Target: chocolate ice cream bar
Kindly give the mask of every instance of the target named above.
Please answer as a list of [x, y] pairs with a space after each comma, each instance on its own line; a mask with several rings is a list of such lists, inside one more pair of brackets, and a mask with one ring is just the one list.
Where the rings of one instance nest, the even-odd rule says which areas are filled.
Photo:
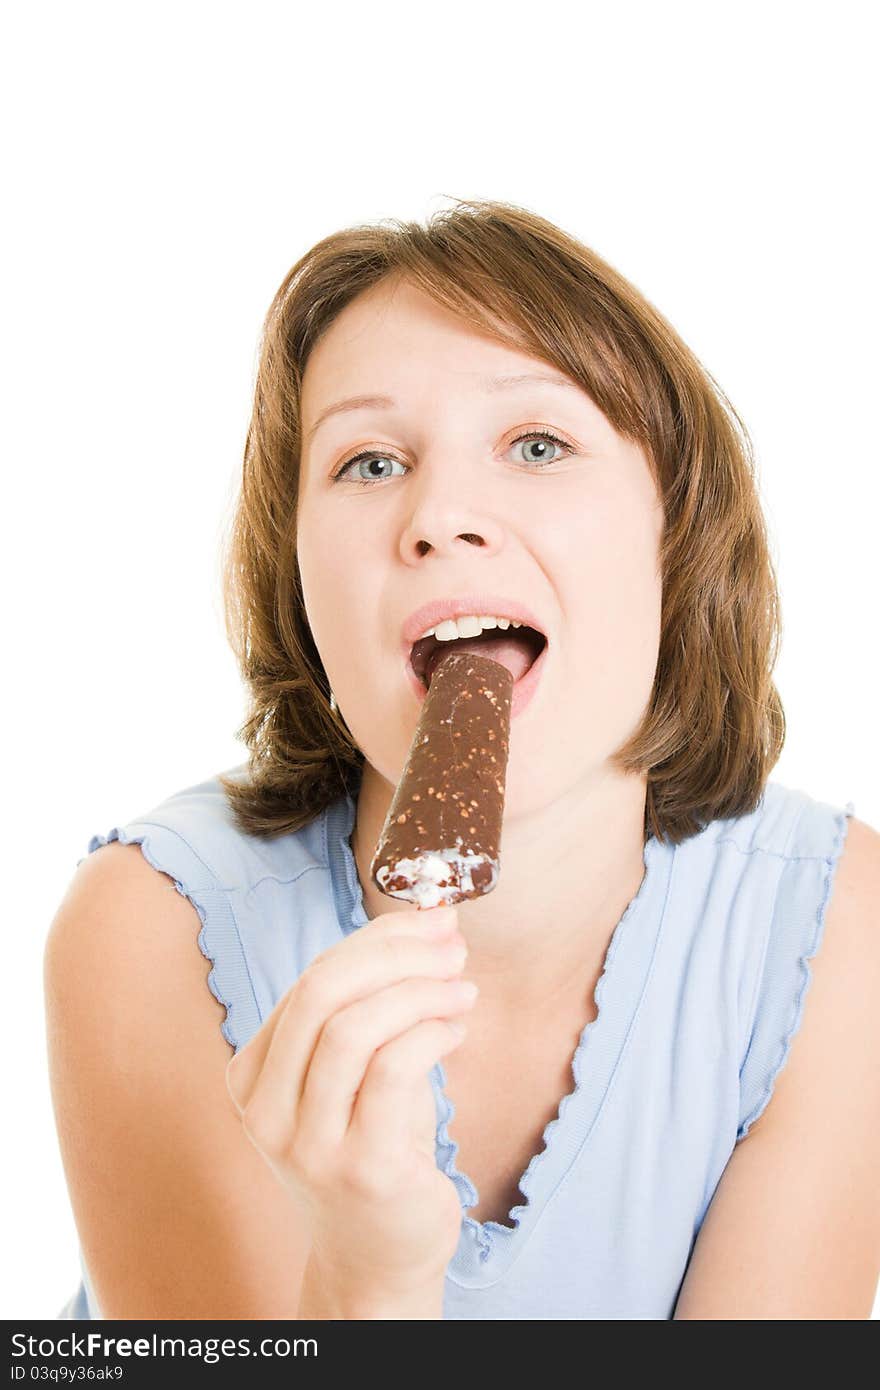
[[454, 650], [443, 656], [433, 673], [404, 769], [394, 796], [371, 865], [372, 879], [385, 894], [413, 902], [422, 909], [451, 904], [489, 892], [497, 885], [500, 863], [499, 853], [509, 746], [513, 674], [498, 662], [474, 653]]

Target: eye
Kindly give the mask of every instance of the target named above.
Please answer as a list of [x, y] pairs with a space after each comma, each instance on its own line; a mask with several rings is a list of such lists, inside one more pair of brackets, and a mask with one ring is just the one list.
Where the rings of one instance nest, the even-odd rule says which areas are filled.
[[[537, 444], [543, 452], [537, 459], [524, 460], [534, 469], [546, 468], [558, 460], [554, 457], [548, 460], [545, 456], [547, 452], [547, 446], [552, 445], [558, 450], [565, 450], [568, 455], [576, 452], [574, 447], [551, 431], [544, 429], [540, 429], [518, 435], [509, 445], [510, 449], [519, 444]], [[345, 480], [345, 476], [349, 469], [360, 463], [400, 463], [401, 461], [392, 455], [378, 450], [364, 450], [343, 463], [330, 480], [335, 483]], [[391, 474], [386, 474], [380, 477], [375, 475], [371, 478], [350, 478], [356, 485], [369, 487], [375, 482], [385, 481]]]
[[544, 467], [557, 460], [555, 458], [547, 458], [548, 446], [552, 444], [557, 450], [561, 449], [566, 450], [569, 455], [575, 450], [563, 440], [549, 430], [538, 430], [517, 437], [512, 443], [511, 447], [524, 441], [528, 444], [536, 444], [541, 451], [536, 459], [525, 459], [535, 467]]
[[[380, 464], [400, 462], [399, 460], [390, 455], [377, 451], [363, 451], [344, 463], [333, 476], [331, 481], [335, 483], [344, 480], [344, 476], [349, 469], [362, 462], [375, 462]], [[375, 476], [371, 479], [367, 478], [353, 478], [350, 480], [361, 486], [370, 486], [372, 481], [384, 481], [386, 476], [392, 476], [387, 474], [382, 477]]]

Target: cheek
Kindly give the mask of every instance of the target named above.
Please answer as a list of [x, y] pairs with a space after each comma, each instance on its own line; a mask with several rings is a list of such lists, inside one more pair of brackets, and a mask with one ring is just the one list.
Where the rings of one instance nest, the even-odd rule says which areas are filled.
[[346, 580], [346, 569], [339, 564], [339, 556], [346, 551], [335, 544], [328, 544], [325, 531], [314, 517], [306, 513], [300, 516], [297, 532], [297, 561], [301, 579], [305, 611], [313, 637], [325, 663], [329, 659], [336, 634], [346, 621], [346, 601], [350, 602], [351, 582]]
[[621, 587], [631, 590], [634, 598], [643, 587], [653, 588], [658, 576], [661, 514], [654, 496], [637, 486], [625, 487], [597, 478], [588, 489], [582, 489], [560, 506], [558, 499], [551, 514], [543, 518], [537, 528], [548, 568], [555, 566], [565, 586], [587, 594], [601, 594], [605, 600], [621, 596]]
[[588, 705], [611, 712], [625, 725], [640, 712], [651, 693], [659, 650], [662, 604], [662, 584], [659, 572], [659, 544], [658, 513], [641, 494], [597, 497], [579, 509], [579, 522], [558, 538], [558, 551], [547, 562], [557, 562], [565, 593], [564, 603], [571, 640], [566, 662], [579, 679]]
[[[365, 671], [373, 671], [369, 658], [376, 650], [376, 632], [383, 633], [383, 567], [377, 562], [375, 537], [362, 525], [350, 533], [334, 519], [317, 519], [313, 513], [301, 516], [297, 532], [298, 560], [307, 620], [327, 674], [339, 698], [351, 706], [365, 682]], [[377, 663], [376, 669], [382, 671], [382, 663]]]

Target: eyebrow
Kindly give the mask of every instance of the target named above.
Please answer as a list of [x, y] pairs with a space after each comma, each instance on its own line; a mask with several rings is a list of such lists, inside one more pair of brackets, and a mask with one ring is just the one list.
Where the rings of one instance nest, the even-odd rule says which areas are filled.
[[[518, 386], [524, 383], [542, 383], [577, 391], [581, 390], [574, 382], [558, 374], [542, 373], [523, 373], [514, 375], [506, 375], [482, 378], [480, 384], [487, 394]], [[336, 402], [323, 410], [306, 436], [306, 443], [310, 442], [321, 425], [329, 418], [338, 414], [364, 409], [394, 408], [397, 404], [393, 398], [383, 395], [361, 395]]]

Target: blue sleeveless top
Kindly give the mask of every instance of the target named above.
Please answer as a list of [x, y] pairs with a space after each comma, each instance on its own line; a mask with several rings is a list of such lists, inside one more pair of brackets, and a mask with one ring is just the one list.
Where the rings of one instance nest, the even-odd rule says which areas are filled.
[[[456, 1162], [457, 1144], [448, 1131], [454, 1114], [441, 1061], [430, 1070], [437, 1114], [436, 1160], [458, 1190], [462, 1211], [460, 1240], [445, 1277], [444, 1319], [671, 1319], [695, 1240], [728, 1158], [767, 1104], [801, 1019], [811, 976], [808, 961], [821, 945], [825, 913], [853, 802], [841, 809], [769, 780], [753, 814], [714, 821], [678, 847], [647, 839], [643, 882], [615, 928], [594, 995], [598, 1016], [584, 1027], [572, 1059], [572, 1084], [519, 1183], [524, 1201], [509, 1212], [510, 1225], [468, 1217], [479, 1193]], [[220, 1030], [235, 1051], [248, 1042], [292, 983], [316, 956], [368, 921], [350, 839], [356, 802], [345, 794], [303, 829], [268, 841], [237, 830], [217, 777], [172, 795], [144, 815], [89, 840], [88, 854], [113, 840], [139, 844], [149, 864], [172, 877], [178, 890], [194, 903], [202, 923], [197, 945], [213, 966], [207, 983], [226, 1011]], [[80, 1249], [81, 1284], [57, 1317], [77, 1319], [102, 1318]]]

